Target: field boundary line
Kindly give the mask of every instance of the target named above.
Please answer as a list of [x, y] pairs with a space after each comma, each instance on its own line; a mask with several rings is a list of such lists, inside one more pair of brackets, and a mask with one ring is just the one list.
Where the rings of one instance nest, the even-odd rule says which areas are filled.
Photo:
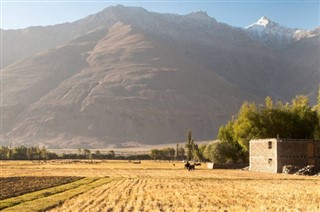
[[30, 201], [44, 197], [49, 196], [63, 192], [80, 186], [84, 184], [93, 182], [94, 181], [98, 180], [98, 178], [84, 178], [73, 182], [56, 186], [41, 190], [36, 191], [18, 196], [5, 199], [0, 201], [0, 210], [11, 207]]

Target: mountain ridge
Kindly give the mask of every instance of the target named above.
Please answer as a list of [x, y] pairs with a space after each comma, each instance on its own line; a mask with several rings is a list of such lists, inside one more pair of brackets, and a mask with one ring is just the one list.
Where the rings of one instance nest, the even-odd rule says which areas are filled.
[[297, 41], [306, 37], [312, 37], [320, 35], [316, 28], [312, 30], [308, 30], [295, 28], [291, 28], [283, 26], [282, 26], [278, 23], [274, 22], [267, 17], [266, 16], [262, 16], [258, 21], [244, 28], [253, 39], [261, 40], [263, 42], [267, 44], [272, 45], [287, 44], [292, 42], [293, 41]]
[[[61, 45], [51, 48], [46, 45], [44, 51], [21, 59], [1, 69], [3, 80], [3, 103], [1, 107], [3, 114], [2, 121], [7, 124], [2, 129], [5, 145], [40, 144], [52, 148], [104, 147], [135, 142], [146, 144], [170, 143], [183, 140], [187, 130], [191, 128], [197, 140], [214, 139], [220, 126], [226, 122], [236, 112], [243, 101], [252, 101], [260, 103], [269, 95], [277, 99], [287, 101], [298, 93], [313, 94], [317, 86], [319, 61], [315, 58], [319, 56], [317, 37], [305, 38], [286, 45], [281, 50], [268, 47], [253, 39], [243, 30], [219, 23], [201, 11], [184, 16], [155, 13], [142, 9], [119, 6], [106, 9], [102, 12], [68, 24], [67, 36]], [[55, 34], [64, 34], [63, 30]], [[44, 39], [48, 34], [42, 33]]]
[[[1, 29], [3, 33], [3, 48], [7, 50], [3, 54], [3, 59], [2, 68], [20, 59], [42, 51], [51, 48], [61, 45], [71, 40], [76, 36], [99, 27], [105, 27], [107, 28], [119, 21], [125, 22], [132, 19], [146, 20], [146, 18], [142, 16], [137, 16], [132, 14], [126, 15], [129, 17], [123, 17], [124, 10], [130, 10], [137, 13], [138, 12], [144, 14], [152, 14], [152, 18], [157, 18], [162, 13], [150, 12], [141, 7], [128, 7], [121, 5], [117, 5], [108, 7], [94, 14], [72, 22], [67, 22], [54, 25], [42, 26], [32, 26], [21, 29], [9, 29], [7, 30]], [[189, 17], [196, 20], [201, 16], [200, 20], [210, 21], [215, 24], [218, 23], [213, 17], [211, 17], [204, 11], [196, 11], [185, 15], [166, 13], [166, 24], [170, 24], [170, 19], [174, 17], [182, 20]], [[269, 39], [273, 40], [284, 40], [283, 35], [275, 39], [275, 35], [261, 37], [260, 32], [257, 35], [257, 30], [248, 28], [250, 26], [254, 25], [255, 23], [244, 28], [234, 27], [241, 30], [249, 34], [251, 38], [267, 43]], [[316, 36], [320, 35], [320, 26], [319, 26], [312, 30], [297, 29], [298, 33], [294, 37], [295, 41], [309, 36]], [[151, 23], [151, 25], [144, 25], [150, 28], [155, 28]], [[290, 28], [284, 27], [285, 29], [290, 31], [295, 30]], [[285, 40], [293, 40], [287, 38], [292, 36], [286, 35]], [[220, 22], [219, 23], [221, 25], [230, 26], [230, 25]], [[280, 26], [279, 24], [271, 21], [273, 23]], [[202, 23], [198, 21], [196, 24]], [[206, 22], [205, 24], [211, 24]], [[267, 33], [263, 33], [264, 36]], [[44, 41], [50, 41], [47, 43]]]

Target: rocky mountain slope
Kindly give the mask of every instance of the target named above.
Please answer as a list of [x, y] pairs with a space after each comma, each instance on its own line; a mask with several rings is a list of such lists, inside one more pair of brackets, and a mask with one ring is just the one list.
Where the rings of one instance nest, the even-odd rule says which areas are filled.
[[188, 129], [192, 129], [195, 139], [200, 140], [214, 139], [220, 125], [225, 123], [238, 109], [244, 100], [260, 102], [268, 95], [283, 100], [287, 100], [300, 93], [313, 95], [319, 84], [319, 34], [291, 40], [279, 48], [274, 48], [248, 35], [248, 31], [219, 23], [204, 12], [197, 12], [182, 16], [173, 14], [162, 14], [149, 12], [141, 8], [114, 6], [75, 22], [46, 27], [33, 27], [21, 30], [3, 30], [5, 49], [11, 49], [4, 56], [4, 66], [1, 70], [2, 78], [2, 132], [3, 144], [45, 145], [52, 148], [67, 148], [120, 146], [136, 142], [147, 144], [171, 143], [183, 140]]

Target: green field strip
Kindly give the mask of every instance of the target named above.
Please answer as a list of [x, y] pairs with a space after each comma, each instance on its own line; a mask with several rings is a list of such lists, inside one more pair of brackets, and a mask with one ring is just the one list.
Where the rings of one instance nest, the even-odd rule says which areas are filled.
[[90, 178], [92, 182], [88, 182], [77, 187], [66, 190], [66, 191], [45, 197], [40, 197], [40, 198], [29, 201], [24, 202], [18, 205], [8, 208], [7, 208], [2, 211], [21, 211], [25, 212], [44, 211], [55, 207], [62, 204], [64, 201], [71, 198], [86, 192], [92, 189], [97, 187], [115, 180], [117, 180], [117, 178]]
[[17, 205], [25, 202], [34, 200], [48, 196], [66, 191], [72, 189], [76, 188], [82, 185], [94, 182], [95, 181], [99, 179], [97, 178], [85, 178], [69, 183], [41, 190], [25, 194], [19, 196], [6, 199], [0, 201], [0, 210]]

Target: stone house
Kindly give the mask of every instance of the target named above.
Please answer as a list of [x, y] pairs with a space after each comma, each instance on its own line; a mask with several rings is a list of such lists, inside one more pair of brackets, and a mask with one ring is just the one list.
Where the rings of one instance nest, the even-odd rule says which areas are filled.
[[249, 160], [250, 164], [249, 169], [251, 171], [265, 172], [276, 173], [281, 173], [283, 166], [288, 165], [292, 165], [300, 167], [304, 167], [308, 165], [314, 165], [316, 169], [320, 169], [320, 141], [301, 139], [283, 139], [271, 138], [269, 139], [263, 139], [251, 140], [249, 144]]

